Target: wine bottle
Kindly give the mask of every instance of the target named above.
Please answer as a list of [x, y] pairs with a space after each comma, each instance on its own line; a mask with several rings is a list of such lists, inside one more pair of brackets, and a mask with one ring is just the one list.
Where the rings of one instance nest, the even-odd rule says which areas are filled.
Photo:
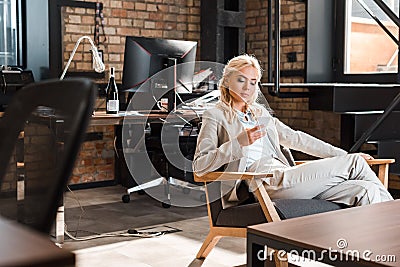
[[110, 67], [110, 76], [108, 84], [106, 90], [106, 113], [109, 114], [117, 114], [119, 111], [119, 106], [118, 89], [116, 85], [115, 80], [114, 67]]

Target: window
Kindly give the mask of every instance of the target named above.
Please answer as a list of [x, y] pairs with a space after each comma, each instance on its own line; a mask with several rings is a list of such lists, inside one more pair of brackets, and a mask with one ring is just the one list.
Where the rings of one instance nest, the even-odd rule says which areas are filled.
[[[398, 48], [395, 42], [391, 38], [370, 15], [371, 14], [378, 18], [382, 23], [393, 35], [397, 40], [399, 37], [399, 29], [393, 22], [380, 8], [373, 0], [346, 0], [345, 8], [344, 33], [343, 74], [366, 74], [389, 73], [398, 73]], [[399, 13], [399, 0], [385, 0], [383, 1], [398, 17]]]
[[19, 50], [18, 33], [19, 35], [18, 25], [17, 0], [0, 0], [0, 28], [1, 26], [0, 35], [0, 65], [14, 66], [19, 65], [19, 57], [20, 59]]

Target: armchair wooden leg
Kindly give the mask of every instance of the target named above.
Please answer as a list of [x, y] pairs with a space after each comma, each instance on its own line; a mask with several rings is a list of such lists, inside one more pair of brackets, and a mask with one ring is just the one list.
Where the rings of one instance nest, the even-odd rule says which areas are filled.
[[220, 239], [222, 237], [220, 236], [219, 236], [211, 230], [207, 236], [195, 258], [202, 259], [206, 258], [211, 251], [216, 245]]
[[264, 261], [263, 267], [287, 267], [289, 266], [288, 261], [287, 253], [283, 254], [282, 255], [282, 251], [278, 254], [277, 250], [276, 250], [269, 247], [267, 249], [267, 253], [268, 257], [265, 258]]
[[278, 257], [278, 253], [274, 253], [274, 257], [275, 265], [277, 267], [288, 267], [288, 257], [286, 252], [284, 255], [279, 255]]
[[388, 186], [389, 168], [389, 164], [380, 164], [378, 168], [378, 177], [385, 187], [387, 190]]

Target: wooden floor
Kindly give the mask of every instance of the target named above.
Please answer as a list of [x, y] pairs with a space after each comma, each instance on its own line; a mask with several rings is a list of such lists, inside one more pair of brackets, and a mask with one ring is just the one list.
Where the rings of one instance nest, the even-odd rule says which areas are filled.
[[[111, 237], [91, 239], [86, 241], [74, 241], [66, 236], [66, 240], [63, 247], [77, 253], [77, 267], [118, 267], [125, 266], [146, 267], [185, 266], [191, 267], [202, 266], [206, 267], [245, 266], [246, 260], [246, 240], [242, 238], [223, 238], [211, 252], [205, 261], [194, 259], [209, 230], [206, 206], [187, 208], [172, 207], [168, 209], [162, 208], [160, 203], [146, 195], [132, 194], [130, 203], [122, 203], [121, 197], [125, 192], [125, 188], [118, 186], [96, 188], [77, 190], [65, 194], [65, 213], [67, 230], [72, 234], [83, 238], [105, 233], [112, 234], [127, 233], [128, 229], [140, 230], [157, 226], [164, 226], [171, 227], [181, 230], [174, 233], [169, 233], [158, 237], [148, 238], [115, 236]], [[306, 261], [295, 261], [301, 266], [328, 266], [323, 264]]]
[[63, 247], [74, 251], [77, 255], [77, 267], [108, 267], [133, 266], [137, 267], [148, 266], [193, 266], [215, 267], [224, 266], [239, 266], [245, 264], [246, 260], [245, 247], [245, 238], [224, 238], [217, 247], [205, 261], [196, 260], [195, 256], [208, 232], [208, 220], [205, 206], [193, 208], [182, 208], [172, 207], [168, 209], [162, 208], [159, 202], [145, 195], [132, 194], [130, 203], [122, 203], [121, 196], [125, 193], [123, 188], [119, 186], [79, 190], [65, 194], [65, 214], [68, 231], [81, 237], [89, 236], [104, 233], [116, 234], [121, 232], [126, 233], [128, 229], [142, 229], [158, 225], [173, 227], [182, 231], [151, 238], [127, 237], [111, 237], [94, 239], [86, 241], [73, 241], [67, 237]]

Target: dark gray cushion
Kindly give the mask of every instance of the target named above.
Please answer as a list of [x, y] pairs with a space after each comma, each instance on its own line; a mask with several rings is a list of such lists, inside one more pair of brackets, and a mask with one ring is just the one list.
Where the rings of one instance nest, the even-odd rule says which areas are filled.
[[286, 219], [304, 216], [314, 214], [330, 211], [337, 210], [345, 207], [338, 204], [324, 200], [316, 199], [278, 199], [273, 201], [276, 209], [281, 219]]
[[[314, 214], [336, 210], [343, 208], [341, 205], [324, 200], [312, 199], [278, 199], [273, 201], [276, 209], [281, 219], [286, 219]], [[247, 204], [236, 206], [221, 210], [216, 221], [215, 226], [234, 227], [245, 227], [266, 222], [264, 214], [259, 204], [260, 203], [250, 203], [252, 204]]]
[[259, 203], [252, 203], [248, 204], [230, 207], [222, 210], [217, 217], [216, 226], [235, 227], [246, 227], [250, 225], [260, 224], [261, 223], [265, 223], [266, 221], [264, 214]]

